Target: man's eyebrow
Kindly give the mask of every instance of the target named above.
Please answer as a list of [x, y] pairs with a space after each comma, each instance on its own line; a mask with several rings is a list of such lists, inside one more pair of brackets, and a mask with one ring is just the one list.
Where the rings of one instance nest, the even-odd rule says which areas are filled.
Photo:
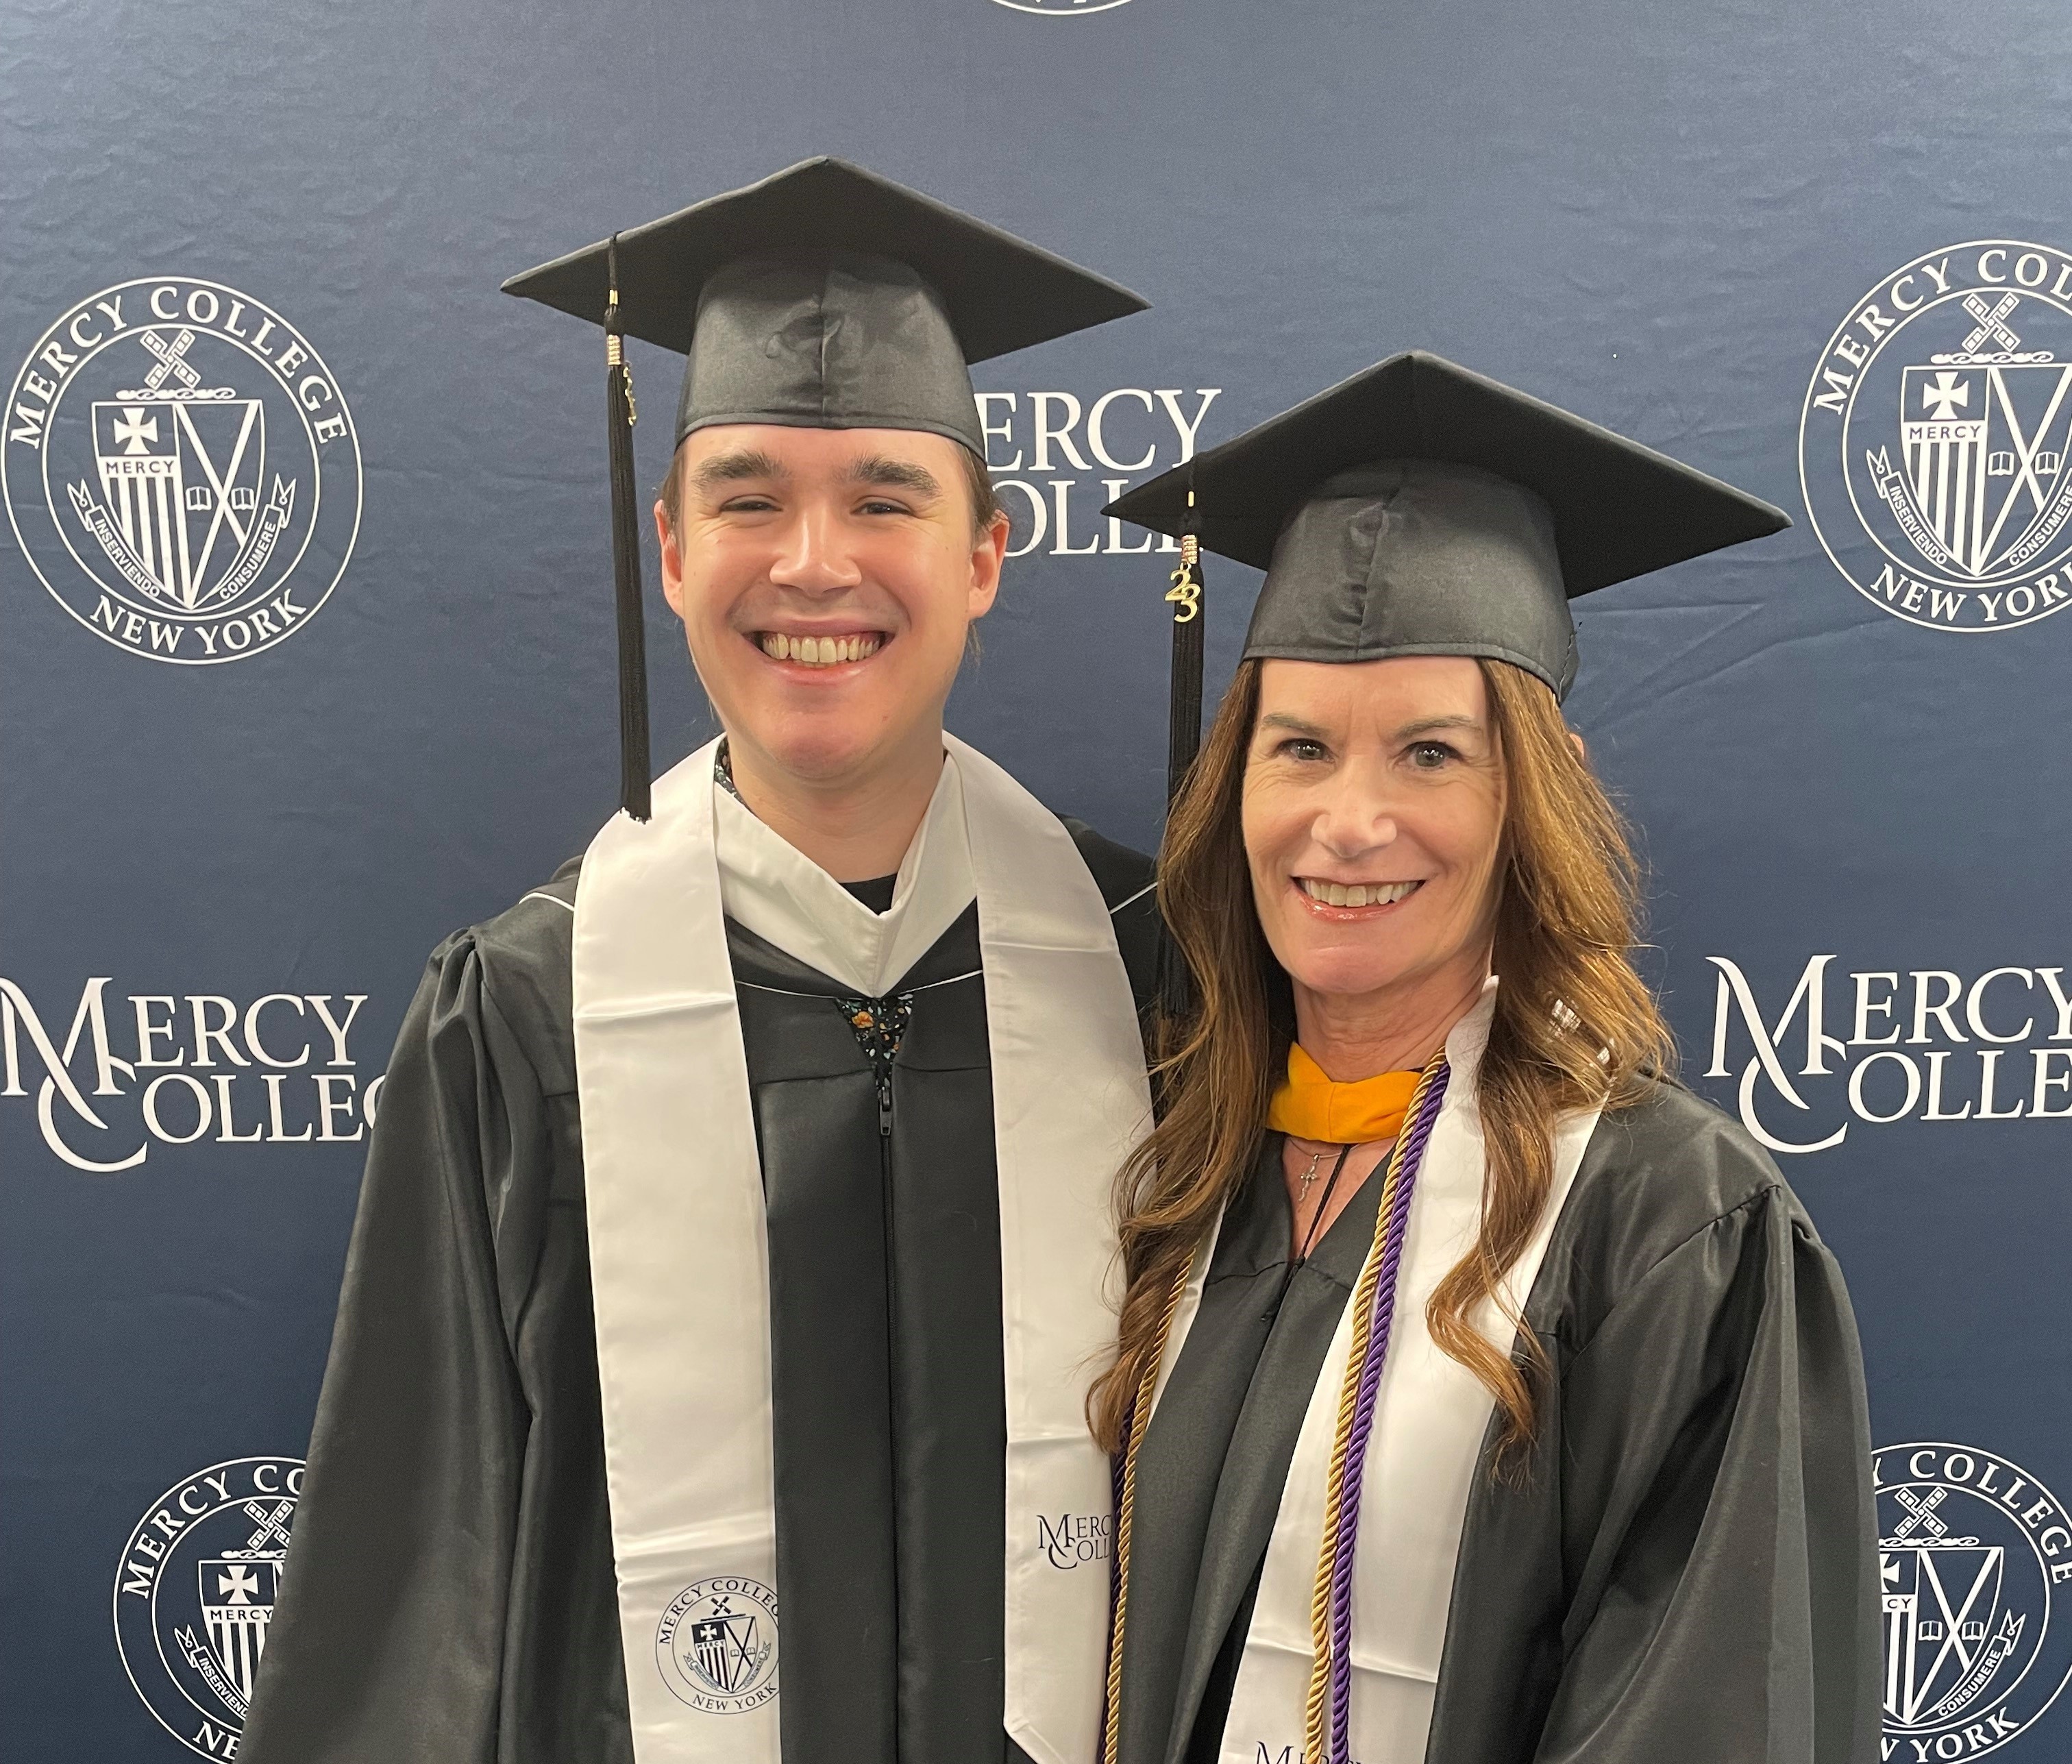
[[779, 460], [761, 450], [746, 449], [717, 454], [698, 463], [691, 472], [692, 483], [700, 489], [709, 490], [738, 481], [764, 479], [783, 481], [789, 475]]
[[916, 463], [879, 455], [868, 455], [854, 461], [846, 475], [850, 483], [883, 487], [905, 489], [923, 499], [938, 498], [943, 494], [940, 483], [931, 471]]

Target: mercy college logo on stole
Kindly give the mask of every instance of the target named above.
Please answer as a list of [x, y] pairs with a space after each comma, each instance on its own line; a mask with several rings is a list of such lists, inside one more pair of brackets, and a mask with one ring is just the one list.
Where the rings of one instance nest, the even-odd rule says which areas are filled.
[[216, 1464], [172, 1486], [148, 1507], [125, 1545], [113, 1595], [117, 1647], [131, 1684], [158, 1721], [191, 1750], [207, 1757], [234, 1758], [265, 1649], [303, 1471], [300, 1459], [255, 1457]]
[[707, 1713], [740, 1713], [759, 1707], [778, 1694], [778, 1604], [774, 1589], [746, 1576], [720, 1575], [693, 1582], [670, 1602], [657, 1628], [656, 1665], [672, 1693], [689, 1707]]
[[259, 302], [220, 284], [166, 278], [130, 282], [88, 298], [58, 320], [31, 350], [7, 401], [0, 472], [13, 528], [38, 578], [74, 619], [115, 645], [159, 660], [203, 665], [257, 653], [300, 628], [343, 574], [358, 532], [362, 468], [352, 417], [328, 368], [300, 333]]
[[2025, 1731], [2050, 1706], [2072, 1675], [2072, 1626], [2052, 1617], [2057, 1589], [2072, 1577], [2072, 1528], [2058, 1500], [2019, 1466], [1982, 1449], [1937, 1441], [1885, 1446], [1874, 1454], [1885, 1638], [1884, 1756], [1889, 1758], [1955, 1761], [1989, 1752]]
[[1813, 528], [1835, 565], [1872, 603], [1916, 625], [1962, 631], [1999, 630], [2033, 622], [2072, 602], [2072, 270], [2066, 253], [2016, 241], [1989, 240], [1928, 253], [1877, 284], [1834, 332], [1814, 370], [1801, 417], [1801, 482]]

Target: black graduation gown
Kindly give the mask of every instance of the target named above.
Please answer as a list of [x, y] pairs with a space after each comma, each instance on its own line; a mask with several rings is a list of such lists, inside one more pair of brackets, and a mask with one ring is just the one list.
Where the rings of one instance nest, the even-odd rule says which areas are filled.
[[[1877, 1757], [1881, 1640], [1875, 1522], [1864, 1387], [1855, 1326], [1839, 1269], [1771, 1162], [1735, 1124], [1681, 1088], [1663, 1083], [1638, 1105], [1602, 1118], [1589, 1145], [1525, 1310], [1552, 1362], [1529, 1460], [1503, 1478], [1491, 1474], [1494, 1421], [1465, 1517], [1425, 1764], [1856, 1764]], [[1327, 1237], [1273, 1321], [1268, 1314], [1287, 1252], [1288, 1206], [1271, 1135], [1250, 1186], [1233, 1207], [1197, 1316], [1140, 1451], [1121, 1705], [1124, 1764], [1190, 1764], [1215, 1758], [1285, 1472], [1328, 1345], [1370, 1240], [1379, 1185], [1373, 1181]]]
[[[440, 946], [402, 1027], [382, 1093], [290, 1549], [240, 1757], [248, 1764], [624, 1764], [632, 1754], [604, 1472], [571, 1020], [572, 865], [508, 912]], [[902, 979], [913, 1011], [890, 1075], [889, 1117], [868, 1057], [835, 1000], [845, 989], [730, 922], [727, 924], [764, 1170], [771, 1262], [778, 1573], [784, 1607], [780, 1735], [787, 1764], [951, 1764], [1022, 1757], [1003, 1735], [1005, 1428], [997, 1182], [982, 976], [975, 906]], [[1148, 860], [1067, 823], [1111, 908], [1140, 1005], [1149, 995], [1158, 929]]]

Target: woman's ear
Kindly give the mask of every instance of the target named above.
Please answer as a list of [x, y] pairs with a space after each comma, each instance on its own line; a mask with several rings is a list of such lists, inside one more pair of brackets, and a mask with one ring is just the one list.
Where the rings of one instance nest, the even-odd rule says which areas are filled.
[[1587, 765], [1588, 760], [1586, 745], [1584, 739], [1579, 733], [1572, 729], [1567, 731], [1569, 742], [1572, 746], [1578, 758]]

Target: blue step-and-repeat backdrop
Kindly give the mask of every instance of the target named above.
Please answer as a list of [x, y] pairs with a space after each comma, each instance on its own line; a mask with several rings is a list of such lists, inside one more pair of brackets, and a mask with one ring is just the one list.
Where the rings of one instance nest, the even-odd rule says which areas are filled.
[[[1160, 825], [1169, 559], [1097, 511], [1121, 489], [1398, 348], [1426, 346], [1638, 437], [1790, 508], [1792, 532], [1583, 602], [1576, 722], [1644, 834], [1652, 949], [1692, 1080], [1771, 1147], [1847, 1269], [1868, 1358], [1885, 1543], [1888, 1758], [2045, 1764], [2071, 1754], [2072, 1429], [2065, 1264], [2072, 1236], [2072, 940], [2063, 899], [2072, 821], [2065, 706], [2072, 606], [2072, 15], [2058, 0], [1733, 0], [1700, 7], [1635, 1], [746, 0], [720, 5], [49, 0], [0, 9], [0, 351], [6, 532], [0, 534], [5, 1411], [0, 1414], [0, 1732], [34, 1764], [234, 1756], [246, 1668], [287, 1544], [364, 1149], [389, 1046], [428, 948], [451, 928], [495, 913], [583, 846], [615, 801], [615, 722], [598, 334], [496, 292], [509, 273], [820, 151], [852, 157], [1109, 273], [1152, 299], [1150, 313], [979, 370], [992, 463], [1016, 520], [1015, 561], [950, 720], [1052, 804], [1144, 845]], [[653, 590], [658, 758], [673, 759], [712, 726]], [[1227, 680], [1256, 578], [1211, 565], [1211, 688]], [[660, 475], [675, 364], [636, 347], [641, 470]]]

